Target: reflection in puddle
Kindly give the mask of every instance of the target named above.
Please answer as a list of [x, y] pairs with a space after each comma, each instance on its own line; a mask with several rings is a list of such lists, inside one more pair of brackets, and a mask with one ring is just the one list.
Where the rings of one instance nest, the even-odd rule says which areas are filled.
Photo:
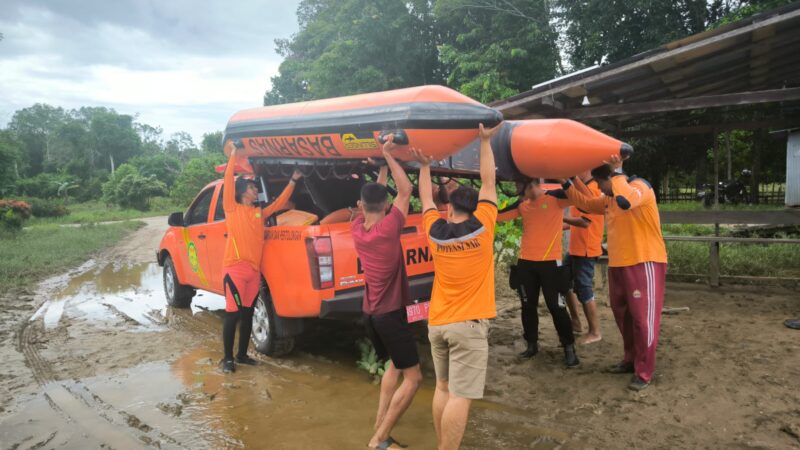
[[[225, 375], [218, 369], [216, 343], [209, 341], [185, 354], [172, 363], [148, 363], [110, 375], [54, 382], [42, 387], [41, 393], [18, 412], [0, 424], [0, 441], [23, 448], [45, 442], [48, 448], [185, 448], [351, 449], [364, 447], [371, 434], [380, 386], [370, 384], [367, 376], [353, 367], [303, 354], [286, 361], [265, 362], [255, 367], [241, 367], [233, 375]], [[523, 412], [495, 403], [480, 401], [474, 405], [462, 449], [515, 448], [584, 448], [571, 443], [567, 434], [531, 427]], [[434, 384], [428, 379], [391, 435], [398, 440], [419, 449], [436, 448], [430, 408]]]
[[[77, 276], [41, 308], [33, 318], [41, 318], [49, 329], [71, 318], [76, 329], [83, 322], [115, 329], [115, 342], [125, 342], [133, 349], [144, 339], [180, 339], [185, 350], [171, 362], [158, 361], [141, 364], [120, 358], [121, 364], [103, 375], [58, 381], [43, 386], [39, 394], [13, 415], [0, 422], [0, 442], [15, 448], [201, 448], [336, 449], [363, 448], [371, 435], [380, 388], [354, 366], [357, 358], [355, 343], [362, 331], [351, 323], [316, 321], [298, 344], [298, 351], [286, 359], [259, 358], [262, 363], [257, 367], [240, 366], [235, 374], [225, 375], [219, 371], [221, 315], [214, 311], [224, 308], [224, 298], [200, 291], [193, 301], [192, 311], [166, 307], [160, 268], [155, 263], [129, 267], [108, 267]], [[475, 401], [462, 449], [519, 448], [584, 448], [564, 433], [532, 426], [526, 411], [489, 401]], [[436, 448], [431, 412], [434, 382], [427, 343], [420, 341], [425, 382], [391, 436], [418, 449]], [[92, 353], [92, 359], [123, 355], [128, 350], [123, 346]], [[71, 347], [81, 347], [80, 339], [87, 335], [71, 332]], [[133, 331], [156, 331], [164, 334], [127, 334]]]
[[[46, 329], [54, 329], [65, 314], [69, 317], [113, 326], [125, 321], [131, 324], [139, 331], [161, 330], [168, 307], [163, 293], [162, 268], [155, 263], [131, 266], [116, 267], [109, 265], [97, 270], [90, 270], [71, 279], [67, 285], [51, 299], [45, 302], [30, 320], [36, 320], [42, 316]], [[192, 301], [192, 312], [197, 312], [224, 308], [224, 297], [200, 291]]]

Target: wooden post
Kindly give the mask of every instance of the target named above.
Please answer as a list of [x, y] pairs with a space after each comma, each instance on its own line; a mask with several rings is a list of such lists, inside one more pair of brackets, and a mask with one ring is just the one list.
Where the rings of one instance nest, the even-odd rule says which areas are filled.
[[719, 254], [720, 242], [710, 242], [710, 253], [709, 258], [710, 268], [709, 283], [711, 287], [720, 287], [720, 265]]
[[718, 209], [719, 199], [719, 161], [717, 137], [717, 131], [715, 128], [712, 133], [713, 143], [714, 174], [714, 209]]
[[726, 137], [727, 162], [727, 180], [733, 180], [732, 163], [732, 155], [730, 133]]
[[[709, 267], [710, 272], [709, 277], [709, 283], [711, 287], [719, 287], [719, 270], [720, 266], [719, 259], [719, 242], [710, 242]], [[714, 170], [715, 174], [714, 179], [715, 193], [715, 197], [713, 209], [718, 211], [719, 205], [719, 168], [718, 139], [716, 128], [713, 132], [713, 140]], [[715, 223], [715, 236], [719, 236], [719, 223]]]

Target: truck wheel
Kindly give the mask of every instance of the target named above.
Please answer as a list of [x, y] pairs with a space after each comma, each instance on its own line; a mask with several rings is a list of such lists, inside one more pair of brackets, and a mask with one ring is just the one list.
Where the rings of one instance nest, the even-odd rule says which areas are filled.
[[180, 284], [175, 271], [174, 264], [170, 256], [166, 256], [164, 260], [163, 269], [163, 278], [165, 295], [169, 306], [185, 308], [190, 306], [195, 290], [190, 286]]
[[252, 340], [257, 351], [268, 356], [276, 357], [285, 355], [291, 352], [294, 347], [294, 337], [286, 337], [278, 338], [276, 331], [276, 321], [281, 319], [277, 315], [271, 301], [271, 297], [263, 283], [259, 295], [254, 305], [254, 312], [252, 330]]

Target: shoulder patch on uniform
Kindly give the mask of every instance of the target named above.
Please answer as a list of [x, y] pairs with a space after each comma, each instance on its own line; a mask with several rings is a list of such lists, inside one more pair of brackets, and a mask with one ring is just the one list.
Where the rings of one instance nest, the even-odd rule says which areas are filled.
[[485, 226], [474, 216], [463, 222], [455, 224], [449, 223], [442, 218], [433, 223], [430, 230], [430, 237], [432, 241], [438, 244], [444, 244], [465, 241], [476, 237], [485, 231]]
[[621, 196], [615, 196], [615, 199], [617, 204], [620, 208], [624, 210], [628, 210], [631, 206], [631, 204], [625, 197]]

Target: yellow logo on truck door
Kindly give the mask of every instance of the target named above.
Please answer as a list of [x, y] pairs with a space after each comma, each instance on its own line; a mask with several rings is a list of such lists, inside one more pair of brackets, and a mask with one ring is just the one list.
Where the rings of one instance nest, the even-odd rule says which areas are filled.
[[197, 253], [196, 245], [190, 240], [189, 235], [188, 229], [184, 228], [183, 231], [183, 237], [186, 247], [187, 247], [188, 259], [191, 269], [191, 270], [197, 274], [201, 283], [205, 286], [209, 285], [208, 281], [203, 271], [199, 261], [199, 257]]

